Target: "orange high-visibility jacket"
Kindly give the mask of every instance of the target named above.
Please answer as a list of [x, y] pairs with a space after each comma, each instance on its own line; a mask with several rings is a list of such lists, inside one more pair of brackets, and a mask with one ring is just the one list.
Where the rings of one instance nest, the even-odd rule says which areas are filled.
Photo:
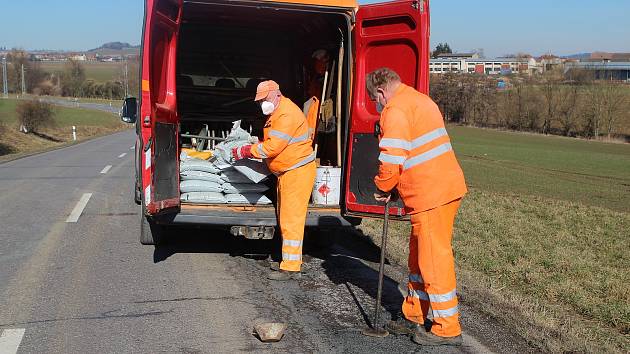
[[301, 110], [289, 99], [285, 97], [281, 97], [278, 107], [266, 122], [264, 129], [264, 141], [254, 145], [251, 150], [253, 157], [265, 159], [270, 170], [277, 175], [290, 170], [295, 169], [308, 163], [315, 160], [313, 149], [306, 118]]
[[454, 154], [439, 108], [429, 97], [404, 84], [401, 84], [383, 110], [380, 121], [381, 130], [379, 162], [380, 160], [379, 172], [375, 179], [376, 186], [380, 191], [388, 192], [397, 188], [408, 213], [416, 213], [434, 208], [462, 197], [467, 191], [463, 174]]

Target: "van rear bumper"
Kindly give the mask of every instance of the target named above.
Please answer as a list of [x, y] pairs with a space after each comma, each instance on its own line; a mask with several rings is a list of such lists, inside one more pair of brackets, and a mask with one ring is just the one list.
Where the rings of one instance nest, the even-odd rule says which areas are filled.
[[[277, 220], [274, 206], [255, 207], [247, 206], [223, 206], [201, 205], [188, 205], [182, 204], [181, 209], [178, 213], [174, 213], [163, 215], [155, 220], [158, 224], [199, 225], [238, 226], [277, 226]], [[314, 207], [308, 209], [306, 222], [306, 226], [313, 227], [317, 226], [322, 227], [335, 227], [354, 226], [360, 224], [360, 219], [349, 217], [347, 218], [342, 216], [339, 208], [328, 208]]]

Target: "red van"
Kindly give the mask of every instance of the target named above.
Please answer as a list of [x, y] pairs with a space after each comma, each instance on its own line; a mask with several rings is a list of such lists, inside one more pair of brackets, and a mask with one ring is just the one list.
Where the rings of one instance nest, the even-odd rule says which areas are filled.
[[[339, 122], [331, 132], [320, 131], [314, 141], [318, 146], [317, 158], [320, 163], [340, 167], [342, 175], [339, 205], [309, 205], [307, 226], [325, 229], [355, 225], [364, 217], [377, 216], [385, 211], [373, 199], [374, 186], [373, 178], [377, 170], [378, 140], [374, 130], [379, 117], [365, 90], [365, 77], [368, 72], [383, 66], [394, 69], [406, 84], [427, 94], [429, 79], [429, 0], [404, 0], [358, 6], [355, 0], [258, 0], [146, 0], [141, 55], [141, 90], [139, 98], [126, 98], [121, 119], [136, 126], [136, 200], [141, 206], [141, 244], [154, 244], [159, 241], [163, 225], [204, 224], [230, 226], [233, 233], [252, 238], [270, 238], [277, 224], [275, 206], [212, 204], [192, 204], [180, 201], [179, 168], [180, 150], [191, 143], [192, 136], [212, 131], [216, 137], [230, 129], [233, 121], [238, 120], [255, 135], [261, 136], [265, 119], [253, 99], [257, 83], [264, 79], [273, 79], [279, 83], [283, 93], [299, 106], [310, 99], [309, 89], [322, 78], [312, 73], [313, 53], [323, 49], [329, 57], [326, 76], [328, 93], [321, 92], [325, 102], [329, 96], [333, 107], [333, 121]], [[393, 215], [403, 216], [400, 206], [392, 208]]]

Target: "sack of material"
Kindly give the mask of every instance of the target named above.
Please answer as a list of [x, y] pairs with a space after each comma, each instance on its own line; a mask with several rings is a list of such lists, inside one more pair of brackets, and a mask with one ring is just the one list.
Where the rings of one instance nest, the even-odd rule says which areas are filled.
[[226, 194], [233, 194], [256, 193], [262, 193], [270, 189], [266, 185], [262, 184], [245, 184], [231, 183], [227, 182], [222, 185], [223, 191]]
[[183, 201], [195, 203], [202, 203], [223, 204], [227, 203], [226, 197], [221, 193], [215, 192], [190, 192], [188, 193], [184, 193], [180, 196], [180, 200]]
[[222, 171], [220, 175], [222, 179], [226, 182], [244, 184], [248, 183], [252, 183], [252, 181], [244, 175], [240, 173], [234, 169], [231, 169], [233, 168]]
[[251, 182], [258, 183], [262, 181], [268, 177], [271, 173], [268, 168], [266, 163], [258, 160], [248, 159], [238, 160], [234, 165], [234, 169], [248, 178]]
[[220, 184], [224, 184], [224, 180], [219, 175], [207, 172], [194, 170], [192, 171], [184, 171], [180, 173], [181, 180], [199, 180], [208, 181]]
[[222, 188], [221, 184], [213, 182], [201, 180], [185, 180], [180, 182], [180, 189], [181, 193], [198, 192], [221, 192]]
[[259, 205], [272, 204], [271, 200], [262, 194], [256, 193], [248, 193], [244, 194], [227, 194], [225, 197], [228, 204], [244, 204]]
[[255, 143], [259, 140], [255, 137], [252, 137], [249, 133], [240, 127], [241, 120], [233, 122], [233, 126], [225, 141], [220, 143], [215, 146], [215, 155], [214, 155], [216, 162], [220, 165], [229, 164], [233, 164], [232, 149], [234, 148]]
[[186, 148], [182, 148], [181, 150], [180, 159], [183, 160], [193, 158], [204, 160], [208, 160], [209, 159], [213, 156], [213, 152], [211, 151], [198, 151], [191, 149]]
[[181, 161], [180, 166], [180, 172], [187, 171], [202, 171], [217, 174], [221, 172], [218, 168], [208, 161], [198, 159], [194, 159], [186, 159]]

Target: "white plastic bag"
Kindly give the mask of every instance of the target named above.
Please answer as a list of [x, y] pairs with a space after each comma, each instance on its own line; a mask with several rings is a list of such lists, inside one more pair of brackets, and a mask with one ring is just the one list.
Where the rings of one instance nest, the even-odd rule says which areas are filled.
[[214, 182], [199, 180], [185, 180], [180, 182], [180, 193], [199, 192], [222, 192], [222, 185]]

